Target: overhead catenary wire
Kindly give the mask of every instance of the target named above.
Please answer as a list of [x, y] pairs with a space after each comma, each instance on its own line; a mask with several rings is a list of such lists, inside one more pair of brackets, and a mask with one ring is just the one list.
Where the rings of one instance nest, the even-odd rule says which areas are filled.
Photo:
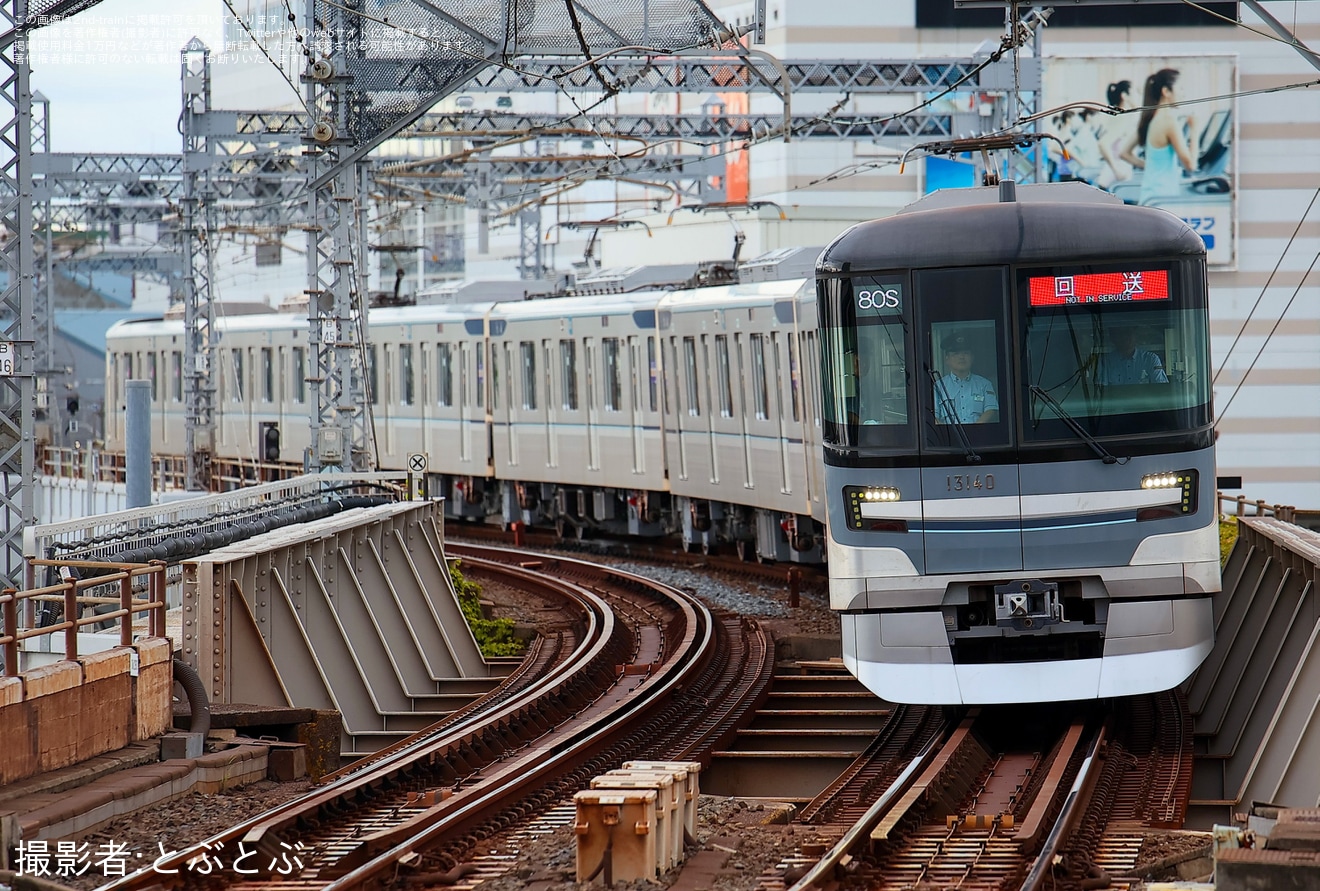
[[1294, 291], [1260, 346], [1247, 369], [1242, 376], [1225, 406], [1219, 413], [1215, 423], [1216, 428], [1223, 419], [1236, 397], [1240, 393], [1247, 378], [1281, 324], [1284, 318], [1320, 259], [1320, 251], [1317, 251]]
[[1212, 383], [1217, 382], [1222, 371], [1226, 368], [1228, 360], [1237, 346], [1253, 316], [1258, 308], [1281, 266], [1285, 257], [1292, 246], [1312, 208], [1320, 197], [1320, 187], [1317, 187], [1278, 258], [1275, 265], [1234, 338], [1219, 367], [1215, 372]]

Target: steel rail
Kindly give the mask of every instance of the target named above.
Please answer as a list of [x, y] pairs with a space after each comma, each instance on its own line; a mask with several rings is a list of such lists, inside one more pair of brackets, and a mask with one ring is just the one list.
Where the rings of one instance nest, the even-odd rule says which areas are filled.
[[1094, 736], [1088, 752], [1069, 792], [1060, 813], [1026, 877], [1020, 887], [1020, 891], [1039, 891], [1054, 864], [1056, 854], [1066, 840], [1084, 811], [1089, 790], [1098, 773], [1098, 753], [1107, 735], [1103, 726]]
[[866, 812], [845, 834], [789, 891], [805, 891], [832, 876], [844, 857], [871, 832], [896, 799], [910, 787], [919, 773], [930, 761], [943, 743], [947, 734], [947, 727], [935, 734]]
[[[503, 775], [517, 775], [517, 783], [490, 782], [494, 788], [459, 807], [325, 887], [325, 891], [343, 891], [350, 888], [372, 887], [388, 873], [393, 873], [399, 864], [439, 842], [484, 822], [510, 802], [523, 796], [527, 788], [571, 768], [572, 764], [606, 749], [610, 741], [625, 734], [687, 682], [690, 675], [702, 670], [700, 656], [714, 641], [714, 628], [711, 614], [701, 603], [683, 592], [630, 572], [574, 560], [555, 560], [586, 567], [605, 576], [629, 580], [675, 601], [686, 619], [684, 638], [673, 651], [676, 655], [660, 671], [653, 673], [614, 709], [569, 734], [569, 738], [557, 741], [549, 751], [536, 753], [534, 759], [521, 759], [504, 770]], [[527, 760], [536, 762], [531, 770], [522, 769]]]
[[[192, 859], [225, 843], [244, 842], [254, 843], [270, 831], [300, 819], [305, 819], [329, 804], [383, 783], [417, 763], [423, 763], [452, 746], [459, 746], [485, 729], [529, 707], [540, 697], [552, 694], [604, 651], [616, 630], [613, 612], [601, 597], [579, 586], [560, 580], [541, 579], [542, 583], [556, 590], [581, 611], [580, 619], [586, 627], [578, 649], [548, 676], [524, 690], [497, 710], [474, 716], [427, 736], [416, 745], [387, 757], [365, 772], [347, 775], [295, 801], [256, 816], [207, 839], [176, 852], [170, 857], [153, 864], [152, 871], [141, 870], [107, 886], [113, 889], [135, 888], [158, 884], [164, 869], [182, 869]], [[518, 575], [514, 568], [492, 561], [492, 569]]]

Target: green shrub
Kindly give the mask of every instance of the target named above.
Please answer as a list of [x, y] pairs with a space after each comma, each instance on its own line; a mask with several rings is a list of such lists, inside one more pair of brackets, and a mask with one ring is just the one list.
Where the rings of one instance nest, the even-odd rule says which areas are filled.
[[1238, 533], [1238, 525], [1236, 517], [1221, 515], [1219, 521], [1219, 533], [1221, 566], [1225, 565], [1229, 555], [1236, 541]]
[[514, 636], [514, 621], [508, 618], [488, 619], [482, 616], [480, 601], [481, 589], [479, 584], [464, 577], [459, 568], [461, 560], [449, 561], [449, 570], [462, 612], [470, 627], [484, 657], [521, 656], [525, 649], [525, 643]]

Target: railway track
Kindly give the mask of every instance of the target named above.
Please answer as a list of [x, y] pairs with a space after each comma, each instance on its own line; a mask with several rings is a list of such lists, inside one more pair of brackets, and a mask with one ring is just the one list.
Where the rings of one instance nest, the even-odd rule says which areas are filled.
[[[336, 774], [324, 787], [177, 853], [110, 886], [117, 889], [181, 887], [278, 888], [366, 888], [403, 874], [436, 875], [460, 867], [466, 852], [480, 839], [542, 811], [625, 758], [683, 757], [736, 731], [736, 720], [750, 713], [769, 681], [773, 652], [770, 641], [745, 621], [716, 618], [688, 595], [634, 575], [565, 558], [546, 559], [505, 549], [451, 548], [468, 570], [561, 597], [573, 605], [571, 618], [552, 640], [543, 639], [529, 662], [488, 698], [419, 735], [409, 745], [393, 747]], [[223, 850], [228, 863], [249, 850], [248, 865], [273, 864], [254, 876], [221, 869], [199, 878], [197, 866]], [[692, 694], [723, 702], [714, 712], [702, 710], [700, 727], [681, 718], [691, 710]], [[293, 857], [301, 867], [288, 876], [271, 872]]]
[[861, 758], [802, 812], [799, 818], [839, 841], [820, 858], [795, 853], [762, 878], [761, 888], [801, 891], [838, 880], [846, 887], [883, 891], [914, 888], [1009, 889], [1129, 887], [1123, 875], [1136, 865], [1144, 830], [1181, 826], [1191, 762], [1190, 728], [1176, 692], [1122, 700], [1108, 716], [1087, 708], [1066, 720], [1043, 710], [976, 708], [955, 727], [940, 724], [931, 710], [895, 710], [884, 730]]

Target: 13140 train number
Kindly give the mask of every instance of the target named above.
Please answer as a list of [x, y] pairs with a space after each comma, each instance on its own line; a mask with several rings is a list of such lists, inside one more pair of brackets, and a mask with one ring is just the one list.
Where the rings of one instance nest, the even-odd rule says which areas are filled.
[[981, 490], [993, 490], [995, 486], [995, 478], [993, 474], [956, 474], [946, 476], [946, 487], [947, 491], [959, 492]]

